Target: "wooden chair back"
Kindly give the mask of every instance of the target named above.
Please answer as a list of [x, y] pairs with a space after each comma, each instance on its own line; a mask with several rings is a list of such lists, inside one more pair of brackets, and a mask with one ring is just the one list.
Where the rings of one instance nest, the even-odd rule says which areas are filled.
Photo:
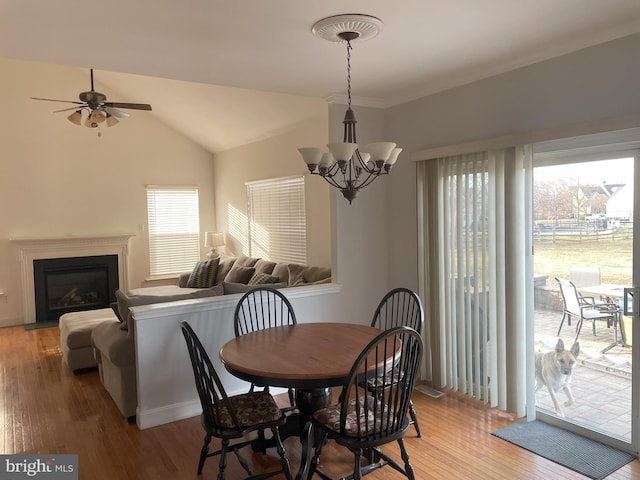
[[[350, 444], [352, 448], [355, 443], [362, 447], [381, 445], [398, 439], [403, 436], [409, 425], [408, 414], [412, 394], [418, 377], [423, 347], [421, 336], [415, 329], [401, 325], [384, 331], [368, 344], [358, 356], [341, 391], [340, 439], [338, 443]], [[356, 423], [356, 427], [348, 422], [354, 418], [367, 419]], [[369, 387], [371, 381], [378, 381], [377, 389]]]
[[192, 328], [186, 321], [181, 321], [181, 329], [187, 345], [194, 374], [194, 378], [202, 409], [203, 422], [213, 431], [223, 431], [220, 412], [226, 412], [230, 417], [234, 426], [239, 431], [243, 431], [235, 411], [231, 404], [221, 381], [204, 347]]
[[406, 326], [415, 330], [419, 333], [422, 333], [424, 318], [424, 312], [422, 303], [419, 296], [414, 292], [406, 288], [399, 287], [392, 290], [385, 295], [378, 305], [373, 317], [371, 325], [384, 330], [400, 326]]
[[297, 322], [294, 310], [290, 302], [285, 295], [278, 290], [270, 287], [257, 287], [250, 290], [243, 295], [237, 305], [234, 314], [234, 327], [235, 335], [238, 336], [271, 327], [296, 324]]

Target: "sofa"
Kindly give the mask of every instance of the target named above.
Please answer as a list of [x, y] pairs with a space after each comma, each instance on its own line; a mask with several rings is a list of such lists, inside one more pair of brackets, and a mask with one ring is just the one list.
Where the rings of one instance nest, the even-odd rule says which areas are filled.
[[[193, 271], [181, 274], [176, 284], [138, 288], [125, 293], [119, 290], [115, 293], [117, 301], [112, 306], [111, 319], [98, 324], [92, 329], [91, 342], [101, 381], [125, 418], [131, 421], [135, 418], [137, 405], [137, 377], [135, 351], [135, 320], [129, 308], [138, 306], [223, 296], [243, 293], [260, 285], [267, 285], [276, 288], [310, 285], [331, 282], [331, 269], [323, 267], [313, 267], [289, 263], [277, 263], [251, 257], [242, 256], [220, 258], [198, 262]], [[229, 318], [228, 322], [233, 322], [233, 318]]]

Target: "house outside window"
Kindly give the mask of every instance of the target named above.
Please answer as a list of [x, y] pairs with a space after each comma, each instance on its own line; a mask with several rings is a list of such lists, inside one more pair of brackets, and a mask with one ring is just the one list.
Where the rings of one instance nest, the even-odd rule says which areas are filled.
[[193, 187], [147, 186], [148, 223], [150, 270], [151, 277], [170, 275], [192, 270], [194, 266], [200, 259], [198, 189]]
[[255, 181], [246, 183], [248, 207], [248, 238], [249, 256], [261, 258], [276, 262], [284, 262], [302, 264], [306, 264], [307, 259], [306, 250], [306, 221], [304, 176]]

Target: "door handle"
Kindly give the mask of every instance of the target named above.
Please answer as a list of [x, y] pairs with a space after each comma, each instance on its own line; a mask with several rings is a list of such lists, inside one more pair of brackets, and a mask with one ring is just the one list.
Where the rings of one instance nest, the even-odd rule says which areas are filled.
[[[638, 316], [638, 302], [633, 301], [635, 295], [640, 299], [640, 288], [624, 288], [623, 303], [623, 314], [626, 316], [631, 316], [635, 317]], [[629, 305], [631, 307], [629, 310]]]

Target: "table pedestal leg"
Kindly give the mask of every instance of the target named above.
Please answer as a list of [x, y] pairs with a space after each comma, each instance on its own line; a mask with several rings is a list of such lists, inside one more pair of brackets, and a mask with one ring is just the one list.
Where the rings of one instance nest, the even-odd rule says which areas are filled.
[[331, 405], [332, 395], [332, 388], [318, 388], [316, 389], [296, 389], [296, 405], [300, 413], [309, 417], [317, 410]]
[[[300, 437], [302, 444], [302, 453], [304, 461], [309, 462], [311, 460], [304, 457], [309, 454], [306, 450], [314, 448], [315, 442], [305, 442], [305, 425], [309, 422], [314, 411], [327, 406], [331, 405], [332, 395], [332, 388], [318, 388], [316, 389], [296, 389], [296, 407], [299, 411], [288, 414], [286, 422], [280, 429], [280, 436], [283, 441], [287, 438], [294, 436]], [[273, 438], [265, 439], [258, 438], [252, 444], [253, 450], [257, 452], [264, 451], [264, 449], [276, 446]]]
[[296, 480], [301, 480], [306, 479], [308, 475], [313, 454], [313, 449], [319, 440], [318, 435], [314, 434], [314, 430], [311, 425], [311, 419], [313, 412], [327, 406], [331, 405], [332, 395], [332, 388], [320, 388], [312, 389], [296, 390], [296, 405], [300, 412], [300, 420], [302, 420], [299, 432], [301, 443], [301, 458], [299, 470], [296, 476]]

